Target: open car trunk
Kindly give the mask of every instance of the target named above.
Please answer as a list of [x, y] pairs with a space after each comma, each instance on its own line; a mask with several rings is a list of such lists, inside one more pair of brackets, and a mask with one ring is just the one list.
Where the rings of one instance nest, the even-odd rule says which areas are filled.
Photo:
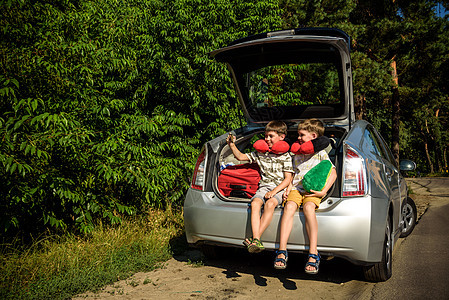
[[[336, 29], [308, 28], [297, 29], [265, 33], [235, 41], [226, 47], [210, 53], [218, 61], [226, 63], [231, 73], [243, 111], [248, 123], [247, 128], [259, 127], [260, 131], [244, 130], [238, 131], [236, 145], [243, 154], [255, 150], [251, 147], [255, 141], [263, 137], [263, 126], [272, 120], [282, 120], [289, 126], [289, 132], [286, 142], [292, 143], [297, 140], [297, 124], [302, 120], [310, 118], [318, 118], [325, 124], [326, 130], [325, 134], [335, 142], [328, 152], [332, 161], [337, 168], [337, 174], [342, 175], [339, 167], [342, 163], [338, 155], [341, 151], [340, 141], [350, 129], [354, 119], [351, 64], [349, 51], [350, 39], [344, 32]], [[236, 167], [242, 163], [234, 158], [229, 147], [225, 143], [220, 145], [215, 157], [213, 188], [225, 201], [238, 201], [249, 202], [255, 184], [244, 177], [250, 177], [257, 181], [256, 172], [246, 166]], [[338, 179], [329, 193], [338, 196], [340, 184]], [[230, 177], [223, 182], [224, 175]]]
[[[250, 198], [255, 194], [261, 176], [257, 177], [258, 168], [256, 164], [251, 164], [239, 161], [234, 157], [230, 148], [225, 142], [217, 153], [214, 173], [217, 174], [214, 181], [213, 186], [216, 193], [225, 201], [250, 202]], [[341, 142], [346, 132], [342, 127], [326, 127], [325, 136], [329, 137], [331, 143], [326, 150], [331, 160], [337, 169], [337, 175], [341, 174], [340, 166], [342, 165], [342, 155]], [[237, 136], [236, 145], [242, 153], [247, 153], [254, 151], [253, 144], [264, 136], [264, 132], [262, 129], [245, 136]], [[285, 140], [290, 144], [297, 140], [297, 133], [296, 128], [291, 128]], [[331, 195], [338, 197], [340, 184], [338, 179], [328, 194], [322, 201]]]

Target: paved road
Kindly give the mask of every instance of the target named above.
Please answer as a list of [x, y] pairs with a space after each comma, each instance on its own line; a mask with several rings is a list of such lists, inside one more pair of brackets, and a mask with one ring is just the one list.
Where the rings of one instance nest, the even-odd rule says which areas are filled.
[[428, 194], [430, 206], [419, 222], [410, 236], [404, 239], [394, 254], [393, 263], [393, 276], [387, 282], [375, 284], [371, 294], [371, 299], [449, 299], [449, 178], [438, 178], [430, 180], [423, 177], [412, 181], [412, 190], [421, 195]]

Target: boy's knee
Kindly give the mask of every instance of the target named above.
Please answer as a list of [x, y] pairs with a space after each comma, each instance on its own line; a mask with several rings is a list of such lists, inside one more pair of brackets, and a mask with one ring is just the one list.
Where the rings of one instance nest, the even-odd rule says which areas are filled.
[[263, 200], [259, 198], [256, 198], [252, 200], [251, 203], [251, 208], [261, 208], [263, 204]]
[[278, 204], [278, 203], [277, 199], [273, 198], [268, 199], [264, 205], [265, 208], [268, 209], [274, 209]]
[[295, 202], [291, 201], [287, 201], [284, 206], [284, 213], [293, 213], [298, 209], [298, 205]]
[[314, 214], [315, 212], [316, 207], [315, 203], [311, 202], [305, 202], [303, 206], [303, 210], [304, 214]]

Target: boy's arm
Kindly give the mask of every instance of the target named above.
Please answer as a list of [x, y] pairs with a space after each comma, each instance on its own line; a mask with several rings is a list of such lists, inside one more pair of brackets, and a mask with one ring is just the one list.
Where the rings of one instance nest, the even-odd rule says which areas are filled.
[[235, 138], [230, 132], [226, 140], [228, 144], [232, 151], [235, 158], [240, 161], [248, 161], [250, 160], [247, 155], [244, 154], [240, 152], [240, 150], [236, 147], [235, 143], [236, 137]]
[[289, 172], [283, 172], [284, 174], [284, 178], [282, 182], [276, 187], [272, 190], [266, 193], [265, 196], [266, 199], [270, 199], [271, 198], [279, 192], [291, 184], [292, 177], [293, 173]]
[[293, 177], [294, 177], [292, 174], [292, 179], [286, 189], [283, 194], [283, 200], [285, 201], [287, 198], [293, 187], [292, 183], [293, 181]]
[[309, 197], [313, 196], [315, 197], [322, 198], [326, 195], [328, 191], [331, 187], [335, 181], [337, 177], [337, 175], [335, 167], [333, 167], [324, 187], [322, 190], [323, 191], [317, 191], [311, 190], [311, 194], [307, 194], [304, 196]]

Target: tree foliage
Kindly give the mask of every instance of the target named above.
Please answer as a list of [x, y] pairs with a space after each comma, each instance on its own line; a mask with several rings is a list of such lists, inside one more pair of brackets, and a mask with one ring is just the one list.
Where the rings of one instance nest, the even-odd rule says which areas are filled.
[[227, 101], [233, 92], [225, 68], [208, 59], [208, 52], [237, 38], [276, 27], [279, 21], [275, 1], [204, 1], [200, 0], [140, 1], [37, 1], [11, 0], [1, 2], [1, 24], [0, 127], [1, 231], [17, 228], [27, 231], [44, 226], [60, 228], [75, 226], [85, 233], [90, 231], [96, 219], [103, 218], [115, 223], [120, 221], [120, 215], [135, 213], [149, 206], [162, 207], [179, 204], [186, 189], [196, 156], [201, 143], [237, 124], [241, 117], [235, 101]]
[[[318, 26], [333, 27], [346, 31], [351, 37], [353, 71], [354, 77], [354, 96], [358, 111], [357, 115], [371, 122], [379, 129], [389, 142], [393, 142], [394, 129], [399, 131], [400, 157], [416, 160], [420, 172], [429, 173], [447, 170], [448, 132], [449, 95], [447, 85], [449, 65], [448, 16], [438, 15], [443, 7], [448, 8], [448, 2], [423, 0], [411, 1], [383, 1], [325, 0], [312, 2], [300, 0], [279, 0], [283, 10], [284, 27]], [[392, 74], [392, 62], [397, 65], [399, 108], [393, 106], [393, 101], [395, 85]], [[399, 128], [394, 128], [393, 120], [395, 116], [399, 116]]]
[[[137, 213], [149, 207], [164, 207], [181, 204], [199, 150], [204, 142], [241, 125], [243, 119], [226, 67], [210, 59], [208, 53], [238, 38], [265, 31], [306, 26], [324, 26], [342, 29], [351, 36], [355, 96], [361, 117], [373, 122], [391, 142], [392, 116], [399, 113], [401, 156], [414, 159], [422, 172], [437, 171], [447, 167], [449, 91], [446, 82], [449, 76], [447, 18], [436, 15], [435, 5], [440, 4], [447, 8], [447, 1], [376, 1], [332, 0], [313, 1], [295, 0], [232, 1], [178, 0], [96, 0], [58, 1], [0, 0], [0, 181], [0, 227], [2, 232], [19, 230], [30, 231], [50, 227], [64, 229], [71, 227], [88, 233], [97, 220], [103, 219], [113, 223], [120, 222], [120, 215]], [[391, 61], [397, 62], [400, 111], [392, 110], [391, 103], [394, 85], [391, 74]]]
[[[371, 20], [371, 24], [364, 39], [364, 47], [359, 49], [374, 56], [379, 61], [396, 63], [398, 83], [397, 89], [398, 105], [387, 116], [398, 116], [399, 122], [397, 130], [399, 134], [401, 157], [412, 158], [416, 161], [421, 172], [428, 172], [441, 171], [447, 167], [447, 162], [444, 158], [449, 141], [447, 137], [447, 120], [449, 95], [442, 79], [447, 72], [442, 66], [447, 65], [449, 56], [449, 50], [447, 40], [448, 19], [437, 16], [436, 6], [439, 2], [433, 1], [393, 1], [380, 3], [372, 2], [365, 2], [364, 10], [357, 15]], [[394, 126], [387, 119], [385, 123], [386, 127]], [[393, 97], [387, 97], [388, 104]]]

